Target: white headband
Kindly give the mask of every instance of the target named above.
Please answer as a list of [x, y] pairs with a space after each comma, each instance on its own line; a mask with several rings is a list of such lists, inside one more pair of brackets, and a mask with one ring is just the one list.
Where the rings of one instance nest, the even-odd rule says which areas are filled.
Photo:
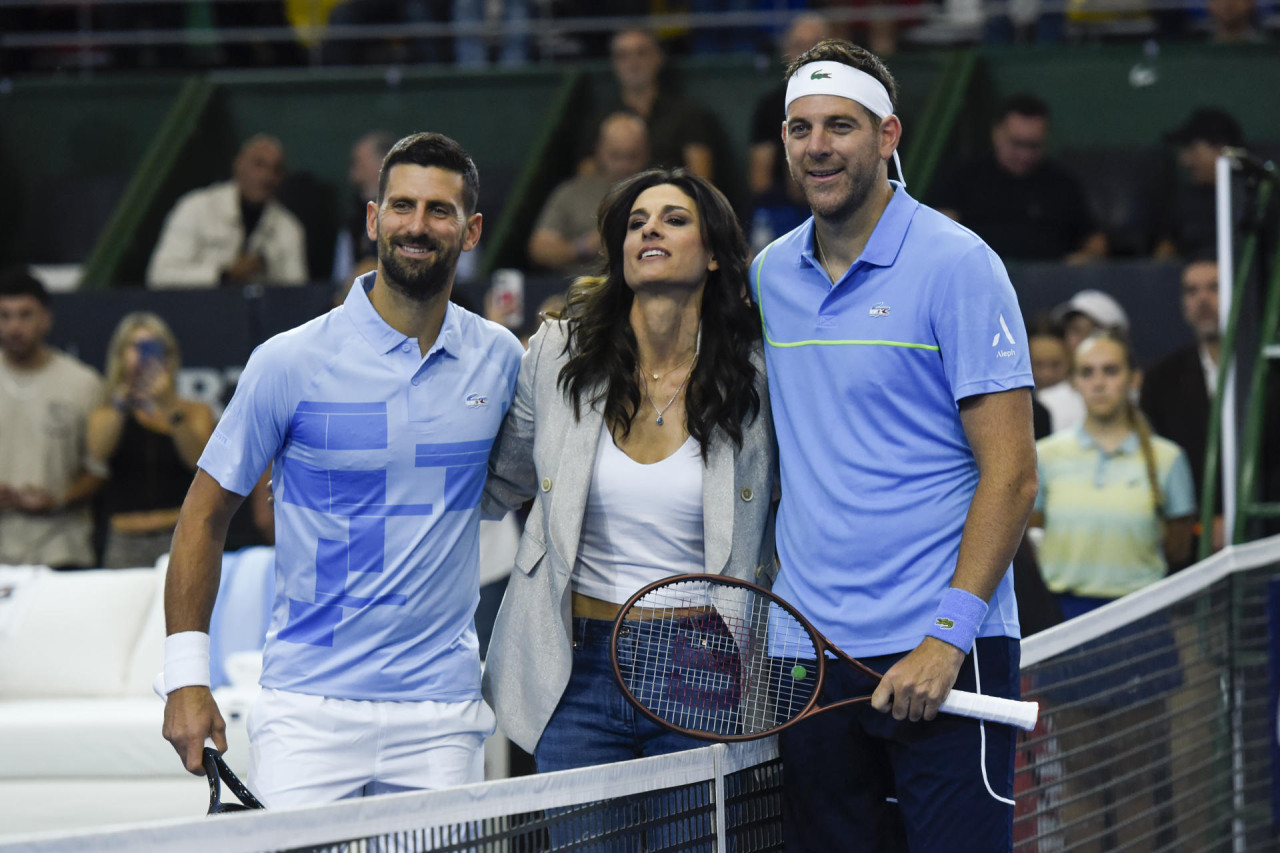
[[789, 109], [792, 102], [801, 97], [818, 94], [834, 95], [856, 101], [864, 106], [873, 114], [882, 119], [893, 113], [892, 101], [885, 87], [871, 75], [843, 63], [831, 61], [819, 61], [805, 64], [789, 78], [785, 99], [785, 109]]
[[[831, 95], [852, 100], [862, 105], [874, 115], [881, 119], [893, 114], [893, 104], [885, 86], [873, 76], [843, 63], [832, 61], [815, 61], [802, 66], [789, 79], [785, 95], [784, 112], [796, 99], [810, 95]], [[903, 186], [905, 182], [898, 153], [895, 148], [893, 159]]]

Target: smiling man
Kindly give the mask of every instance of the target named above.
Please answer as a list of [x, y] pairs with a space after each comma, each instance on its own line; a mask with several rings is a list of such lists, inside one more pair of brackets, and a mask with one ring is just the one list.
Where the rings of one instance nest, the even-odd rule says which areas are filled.
[[378, 248], [378, 269], [356, 280], [344, 304], [314, 321], [270, 339], [252, 354], [234, 396], [203, 455], [175, 533], [165, 592], [167, 632], [164, 681], [168, 696], [164, 732], [190, 772], [199, 773], [205, 737], [225, 750], [224, 723], [209, 690], [208, 626], [218, 587], [221, 551], [230, 517], [269, 463], [273, 463], [277, 587], [264, 653], [263, 690], [252, 714], [250, 787], [269, 808], [292, 807], [370, 794], [455, 785], [482, 780], [482, 742], [494, 730], [494, 715], [480, 697], [478, 645], [472, 617], [478, 600], [479, 503], [489, 452], [512, 396], [523, 347], [510, 332], [449, 302], [459, 254], [474, 248], [481, 235], [476, 166], [456, 142], [438, 134], [417, 134], [396, 142], [382, 164], [378, 200], [368, 204], [367, 229]]
[[787, 851], [847, 850], [853, 837], [870, 850], [1000, 851], [1012, 849], [1013, 729], [937, 713], [951, 687], [1011, 698], [1018, 696], [1018, 623], [1010, 564], [1036, 493], [1029, 352], [1017, 299], [999, 258], [973, 233], [913, 199], [886, 171], [901, 138], [893, 77], [874, 55], [845, 41], [824, 41], [790, 63], [783, 135], [790, 170], [813, 212], [812, 218], [762, 251], [752, 266], [752, 285], [763, 319], [770, 392], [779, 444], [783, 490], [776, 530], [781, 571], [774, 587], [841, 648], [886, 675], [878, 686], [859, 675], [841, 676], [832, 693], [873, 694], [871, 703], [825, 714], [779, 735], [784, 769], [784, 822]]

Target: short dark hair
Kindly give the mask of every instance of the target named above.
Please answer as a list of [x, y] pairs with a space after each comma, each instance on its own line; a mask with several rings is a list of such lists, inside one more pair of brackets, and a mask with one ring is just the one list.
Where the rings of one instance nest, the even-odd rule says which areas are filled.
[[1027, 117], [1050, 119], [1050, 109], [1046, 101], [1036, 95], [1024, 92], [1011, 95], [1002, 102], [996, 117], [997, 125], [1010, 115], [1015, 114]]
[[[896, 81], [891, 73], [881, 60], [875, 54], [849, 41], [837, 39], [826, 39], [789, 61], [784, 80], [789, 80], [795, 72], [805, 65], [818, 61], [832, 61], [847, 65], [870, 75], [883, 85], [889, 96], [892, 107], [896, 113], [898, 101]], [[882, 118], [871, 114], [877, 128]]]
[[463, 201], [466, 214], [470, 216], [476, 212], [479, 193], [479, 182], [478, 171], [473, 160], [456, 141], [442, 134], [424, 132], [411, 135], [397, 141], [384, 158], [379, 177], [378, 199], [380, 203], [384, 195], [389, 173], [394, 166], [402, 163], [427, 167], [436, 167], [460, 174], [464, 178]]
[[1064, 330], [1061, 323], [1054, 320], [1050, 313], [1044, 312], [1034, 316], [1027, 327], [1028, 337], [1055, 337], [1065, 342]]
[[48, 292], [42, 282], [32, 274], [26, 266], [13, 266], [0, 271], [0, 298], [6, 297], [31, 296], [37, 299], [43, 306], [48, 307], [50, 303], [50, 298]]

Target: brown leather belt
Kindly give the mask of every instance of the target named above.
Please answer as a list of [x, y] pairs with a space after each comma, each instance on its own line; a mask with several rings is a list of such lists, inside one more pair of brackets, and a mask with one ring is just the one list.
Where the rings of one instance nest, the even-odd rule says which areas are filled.
[[[617, 619], [622, 609], [621, 605], [587, 596], [576, 592], [572, 592], [572, 613], [574, 617], [595, 619], [613, 622]], [[686, 618], [705, 614], [711, 612], [711, 608], [682, 608], [675, 610], [655, 610], [635, 609], [628, 615], [628, 619], [646, 621], [658, 618]]]

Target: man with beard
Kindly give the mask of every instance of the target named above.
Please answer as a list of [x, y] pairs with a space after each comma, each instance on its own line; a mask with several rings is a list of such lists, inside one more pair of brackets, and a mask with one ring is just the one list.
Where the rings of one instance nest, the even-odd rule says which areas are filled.
[[209, 689], [209, 631], [227, 522], [268, 464], [273, 463], [277, 588], [264, 653], [261, 693], [252, 713], [250, 787], [269, 808], [294, 807], [348, 797], [481, 781], [483, 741], [494, 729], [494, 716], [480, 697], [478, 644], [472, 620], [478, 597], [478, 509], [490, 449], [514, 390], [522, 346], [510, 332], [449, 302], [459, 254], [475, 247], [481, 234], [476, 167], [456, 141], [424, 132], [398, 141], [383, 160], [377, 200], [367, 206], [367, 231], [378, 247], [378, 268], [356, 281], [343, 305], [258, 347], [250, 358], [231, 402], [204, 453], [175, 532], [166, 585], [165, 734], [190, 772], [201, 773], [201, 747], [208, 736], [225, 751], [224, 723]]
[[87, 420], [103, 396], [103, 381], [94, 369], [45, 343], [53, 323], [49, 294], [42, 283], [23, 266], [0, 270], [0, 565], [38, 564], [61, 568], [87, 568], [96, 564], [92, 542], [92, 521], [89, 502], [101, 482], [87, 456]]
[[782, 497], [776, 529], [781, 570], [774, 587], [841, 648], [886, 675], [879, 684], [855, 673], [832, 673], [831, 695], [872, 693], [871, 702], [815, 718], [782, 733], [784, 824], [789, 852], [846, 849], [850, 838], [863, 839], [868, 850], [1008, 851], [1012, 845], [1013, 729], [937, 712], [951, 687], [1011, 698], [1018, 697], [1019, 629], [1010, 566], [1036, 493], [1029, 354], [1017, 299], [999, 258], [971, 232], [911, 198], [901, 183], [888, 181], [887, 164], [901, 137], [893, 78], [876, 56], [847, 42], [826, 40], [790, 62], [783, 131], [789, 166], [814, 216], [765, 248], [753, 264], [752, 281], [763, 318], [769, 383], [780, 450]]
[[[1154, 432], [1177, 443], [1186, 452], [1198, 498], [1202, 493], [1212, 397], [1216, 394], [1221, 341], [1218, 294], [1218, 266], [1215, 260], [1196, 260], [1185, 266], [1181, 274], [1181, 306], [1184, 319], [1194, 334], [1195, 342], [1176, 351], [1146, 370], [1141, 387], [1140, 406], [1148, 418]], [[1219, 487], [1215, 491], [1216, 500], [1214, 528], [1210, 533], [1215, 552], [1226, 543], [1222, 524], [1222, 492], [1219, 474]]]

